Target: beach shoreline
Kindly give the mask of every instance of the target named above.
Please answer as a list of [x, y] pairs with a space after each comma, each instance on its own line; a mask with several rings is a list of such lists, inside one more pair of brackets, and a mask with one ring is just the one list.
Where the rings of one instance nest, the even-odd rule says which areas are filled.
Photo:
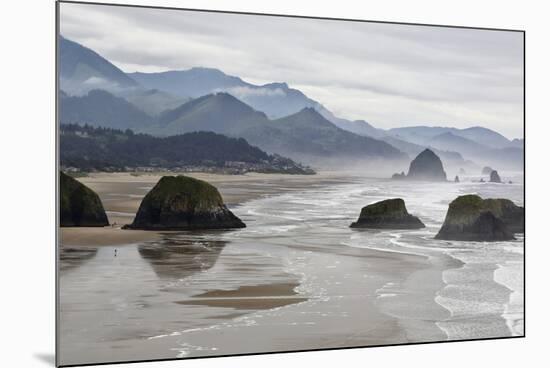
[[[91, 362], [99, 358], [111, 361], [124, 361], [129, 356], [139, 359], [155, 359], [347, 347], [370, 346], [454, 340], [449, 334], [464, 322], [452, 313], [455, 290], [464, 274], [463, 262], [448, 252], [445, 243], [432, 240], [444, 217], [446, 206], [427, 183], [410, 195], [405, 184], [329, 173], [305, 177], [272, 174], [232, 175], [195, 174], [219, 188], [227, 205], [249, 226], [236, 231], [164, 232], [119, 229], [122, 224], [130, 222], [142, 198], [159, 179], [160, 175], [98, 174], [79, 179], [98, 193], [114, 226], [102, 228], [62, 228], [61, 319], [64, 364]], [[408, 205], [425, 220], [428, 228], [417, 231], [348, 229], [363, 204], [396, 195], [404, 195]], [[482, 334], [507, 334], [505, 316], [512, 323], [521, 318], [519, 306], [475, 319]], [[115, 329], [105, 336], [105, 328], [91, 327], [85, 321], [99, 321]], [[456, 195], [448, 190], [459, 187], [445, 185], [442, 190], [449, 198]], [[82, 298], [96, 307], [81, 311]], [[480, 264], [487, 276], [495, 272], [492, 268]], [[499, 287], [500, 297], [510, 298], [504, 287]], [[78, 333], [78, 328], [88, 328], [85, 337]], [[382, 188], [389, 183], [395, 186], [390, 192]], [[444, 274], [454, 276], [452, 283], [446, 281]], [[487, 279], [489, 289], [497, 287]]]
[[[102, 227], [63, 227], [59, 229], [61, 246], [120, 245], [135, 243], [141, 241], [148, 241], [159, 240], [163, 234], [178, 233], [167, 231], [132, 230], [121, 230], [123, 225], [131, 223], [143, 198], [152, 187], [165, 175], [181, 175], [177, 173], [110, 173], [100, 172], [77, 178], [81, 182], [96, 192], [101, 199], [109, 220], [110, 226]], [[196, 172], [188, 172], [180, 174], [206, 181], [218, 188], [226, 205], [231, 209], [250, 200], [281, 194], [287, 192], [306, 189], [312, 186], [327, 185], [346, 181], [337, 173], [320, 173], [313, 175], [268, 174], [251, 173], [239, 175], [216, 174]]]

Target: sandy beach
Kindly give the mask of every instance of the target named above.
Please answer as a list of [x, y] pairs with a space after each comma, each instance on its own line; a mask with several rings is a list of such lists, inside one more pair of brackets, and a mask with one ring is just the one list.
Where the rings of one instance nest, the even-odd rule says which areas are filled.
[[[522, 187], [474, 183], [448, 184], [426, 184], [413, 188], [403, 183], [327, 173], [313, 176], [299, 176], [254, 174], [239, 176], [191, 174], [215, 185], [232, 211], [247, 224], [248, 228], [232, 231], [154, 232], [119, 229], [121, 225], [131, 222], [142, 198], [159, 179], [160, 175], [96, 174], [79, 179], [99, 194], [114, 226], [102, 228], [61, 228], [60, 325], [61, 357], [63, 364], [170, 358], [377, 345], [522, 335], [523, 307], [513, 295], [521, 295], [522, 290], [512, 288], [521, 284], [521, 268], [517, 268], [522, 252], [522, 240], [492, 244], [491, 249], [478, 244], [444, 242], [433, 239], [444, 218], [448, 202], [461, 193], [476, 192], [486, 196], [503, 196], [504, 192], [521, 199]], [[349, 224], [356, 219], [362, 205], [385, 198], [404, 197], [410, 211], [423, 219], [427, 228], [413, 231], [350, 230]]]
[[[131, 223], [143, 198], [165, 173], [142, 173], [138, 174], [122, 173], [93, 173], [86, 177], [77, 178], [78, 180], [94, 190], [100, 197], [109, 218], [110, 227], [94, 228], [60, 228], [61, 245], [81, 246], [90, 245], [119, 245], [158, 239], [162, 233], [151, 231], [129, 230], [121, 230], [122, 225]], [[216, 186], [222, 195], [225, 203], [230, 209], [246, 201], [284, 192], [302, 190], [312, 185], [320, 185], [343, 182], [340, 176], [336, 173], [330, 173], [311, 175], [260, 174], [254, 173], [243, 175], [230, 175], [199, 173], [185, 173], [185, 175], [206, 181]]]

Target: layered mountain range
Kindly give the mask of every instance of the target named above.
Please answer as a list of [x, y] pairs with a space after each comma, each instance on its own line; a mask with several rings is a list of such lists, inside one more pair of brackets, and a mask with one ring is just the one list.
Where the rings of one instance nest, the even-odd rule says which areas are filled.
[[209, 131], [232, 137], [244, 138], [250, 143], [270, 153], [276, 153], [306, 162], [318, 162], [322, 159], [351, 159], [358, 160], [385, 159], [405, 162], [425, 149], [430, 148], [441, 157], [444, 163], [459, 166], [476, 165], [520, 169], [523, 164], [523, 139], [510, 140], [495, 131], [481, 127], [467, 128], [417, 126], [385, 130], [377, 128], [363, 120], [351, 121], [337, 117], [321, 104], [285, 83], [253, 84], [215, 69], [203, 68], [155, 73], [125, 73], [98, 53], [77, 43], [61, 37], [59, 41], [60, 57], [60, 122], [66, 124], [76, 123], [119, 129], [128, 129], [160, 137], [164, 137], [198, 131]]

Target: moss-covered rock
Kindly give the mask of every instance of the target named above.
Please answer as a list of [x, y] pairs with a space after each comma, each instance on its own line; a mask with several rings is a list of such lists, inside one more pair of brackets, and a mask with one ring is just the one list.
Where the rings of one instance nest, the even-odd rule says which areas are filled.
[[60, 226], [65, 227], [81, 226], [82, 227], [99, 227], [109, 225], [108, 219], [99, 196], [92, 190], [75, 179], [60, 171], [59, 183], [60, 187]]
[[234, 228], [242, 228], [246, 225], [224, 205], [221, 195], [215, 187], [204, 181], [184, 176], [164, 176], [144, 198], [141, 203], [133, 223], [124, 227], [128, 229], [163, 230], [221, 229]]
[[426, 226], [416, 217], [409, 214], [405, 206], [405, 202], [399, 198], [381, 201], [362, 208], [360, 215], [357, 221], [351, 224], [350, 227], [355, 228], [367, 228], [390, 229], [418, 229]]
[[524, 212], [523, 208], [515, 205], [512, 201], [505, 199], [483, 199], [476, 195], [465, 195], [457, 198], [451, 202], [443, 225], [436, 236], [436, 239], [451, 240], [482, 241], [488, 241], [511, 240], [515, 239], [513, 233], [523, 231]]

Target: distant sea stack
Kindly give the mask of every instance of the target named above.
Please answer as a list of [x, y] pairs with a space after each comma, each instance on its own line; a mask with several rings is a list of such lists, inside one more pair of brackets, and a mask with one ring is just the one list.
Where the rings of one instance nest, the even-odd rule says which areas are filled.
[[493, 183], [501, 183], [501, 179], [497, 171], [496, 170], [492, 170], [490, 174], [490, 179], [489, 181]]
[[133, 223], [123, 228], [127, 229], [160, 230], [224, 229], [235, 228], [245, 228], [245, 224], [224, 205], [221, 195], [215, 187], [204, 181], [185, 176], [163, 176], [155, 186], [143, 199]]
[[487, 166], [483, 167], [483, 168], [481, 172], [482, 175], [490, 175], [493, 170], [491, 167]]
[[101, 201], [99, 197], [94, 191], [70, 176], [60, 171], [60, 227], [101, 227], [109, 225], [108, 219]]
[[404, 173], [398, 174], [394, 174], [391, 178], [396, 179], [420, 180], [427, 181], [446, 181], [447, 179], [446, 174], [443, 168], [443, 165], [439, 157], [430, 149], [426, 149], [416, 156], [416, 157], [410, 164], [408, 173], [405, 177]]
[[516, 205], [508, 199], [483, 199], [476, 195], [465, 195], [457, 198], [451, 202], [443, 225], [435, 238], [445, 240], [480, 241], [498, 241], [511, 240], [515, 239], [513, 233], [524, 231], [524, 209]]
[[351, 228], [364, 228], [387, 229], [415, 229], [424, 228], [425, 226], [418, 218], [408, 213], [403, 200], [399, 198], [382, 201], [363, 207], [358, 220], [350, 225]]

